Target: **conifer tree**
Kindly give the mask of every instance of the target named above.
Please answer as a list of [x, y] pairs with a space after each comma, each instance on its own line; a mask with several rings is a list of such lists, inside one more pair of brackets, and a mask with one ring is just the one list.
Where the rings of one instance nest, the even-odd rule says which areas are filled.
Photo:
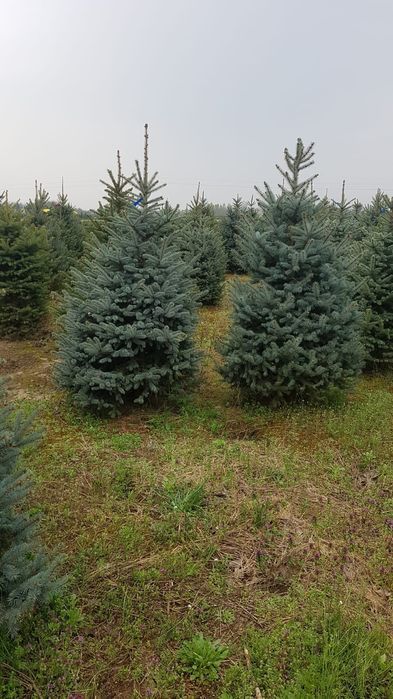
[[363, 206], [361, 202], [357, 199], [355, 199], [353, 204], [354, 214], [355, 218], [359, 221], [360, 221], [361, 214], [363, 210]]
[[384, 226], [384, 216], [387, 212], [386, 199], [385, 193], [379, 188], [372, 199], [371, 203], [363, 208], [361, 214], [361, 219], [363, 224], [367, 229], [369, 233], [370, 233], [381, 225]]
[[50, 210], [50, 198], [48, 192], [43, 188], [42, 184], [38, 185], [36, 179], [35, 184], [35, 195], [34, 200], [30, 199], [25, 208], [26, 218], [27, 223], [31, 224], [37, 227], [40, 227], [45, 225], [47, 221], [47, 215]]
[[367, 271], [366, 276], [366, 283], [360, 288], [365, 310], [364, 339], [366, 350], [366, 369], [375, 370], [393, 367], [393, 199], [385, 196], [383, 201], [384, 215], [379, 221], [375, 230], [368, 236], [365, 244], [364, 261], [364, 267]]
[[56, 569], [60, 559], [49, 560], [37, 542], [37, 518], [29, 515], [24, 507], [31, 488], [31, 483], [27, 472], [18, 465], [21, 451], [23, 447], [34, 442], [38, 435], [30, 430], [30, 423], [20, 416], [11, 421], [10, 407], [4, 404], [4, 387], [1, 383], [0, 388], [0, 575], [0, 625], [14, 636], [22, 620], [39, 606], [49, 601], [60, 588], [65, 579], [56, 579]]
[[[179, 210], [178, 206], [174, 207], [166, 200], [162, 208], [162, 213], [163, 217], [167, 222], [167, 229], [170, 235], [175, 236], [181, 227], [182, 225], [182, 215]], [[132, 204], [135, 205], [135, 202]], [[138, 199], [135, 200], [138, 201]]]
[[358, 207], [355, 200], [347, 200], [345, 194], [345, 181], [343, 181], [340, 201], [328, 202], [327, 197], [322, 200], [321, 214], [322, 218], [327, 214], [329, 221], [329, 240], [335, 247], [336, 255], [340, 257], [346, 274], [351, 283], [354, 290], [354, 298], [360, 311], [364, 314], [364, 306], [363, 289], [367, 272], [364, 262], [364, 242], [366, 234], [366, 228], [358, 214]]
[[315, 195], [309, 191], [313, 176], [301, 182], [301, 172], [313, 164], [312, 144], [306, 149], [299, 138], [294, 157], [285, 149], [285, 159], [288, 171], [277, 166], [284, 179], [280, 195], [276, 196], [266, 183], [264, 193], [256, 188], [260, 196], [259, 203], [264, 220], [263, 224], [250, 241], [250, 268], [253, 283], [237, 283], [234, 292], [234, 307], [232, 327], [223, 346], [224, 364], [221, 372], [227, 380], [245, 394], [255, 399], [278, 403], [284, 400], [317, 397], [325, 389], [345, 387], [360, 370], [362, 359], [362, 350], [360, 340], [360, 315], [353, 301], [353, 288], [344, 271], [342, 263], [329, 239], [328, 224]]
[[60, 291], [64, 286], [67, 280], [69, 270], [72, 264], [69, 254], [69, 251], [63, 235], [63, 228], [60, 222], [55, 218], [51, 218], [48, 222], [46, 229], [47, 235], [49, 263], [49, 286], [52, 291]]
[[207, 201], [204, 192], [200, 193], [200, 183], [198, 183], [197, 193], [193, 197], [191, 202], [188, 206], [183, 218], [185, 223], [192, 227], [203, 227], [212, 230], [218, 230], [218, 222], [214, 213], [214, 207]]
[[193, 285], [185, 265], [170, 236], [171, 212], [162, 211], [161, 196], [157, 194], [163, 186], [158, 183], [157, 173], [150, 177], [148, 171], [148, 133], [145, 125], [144, 172], [136, 160], [136, 174], [129, 180], [140, 202], [139, 206], [129, 205], [126, 213], [113, 218], [107, 242], [102, 242], [94, 247], [83, 268], [72, 272], [73, 287], [66, 295], [62, 329], [59, 341], [59, 362], [57, 377], [60, 385], [70, 390], [75, 401], [80, 407], [111, 415], [118, 414], [124, 406], [163, 397], [187, 384], [195, 374], [199, 359], [193, 343], [193, 335], [196, 323], [196, 302], [193, 296]]
[[191, 269], [191, 275], [195, 283], [200, 301], [207, 306], [218, 303], [221, 297], [226, 269], [226, 259], [224, 243], [216, 221], [212, 207], [208, 204], [204, 194], [200, 195], [199, 187], [186, 214], [183, 218], [182, 225], [175, 238], [176, 244], [184, 259]]
[[78, 215], [74, 211], [68, 200], [67, 196], [64, 192], [64, 187], [62, 181], [62, 190], [58, 197], [57, 202], [53, 205], [47, 218], [46, 228], [49, 248], [51, 275], [51, 289], [61, 289], [65, 282], [70, 267], [74, 265], [81, 256], [84, 250], [84, 234], [81, 222]]
[[251, 199], [244, 208], [242, 225], [239, 228], [235, 235], [233, 255], [234, 260], [238, 273], [243, 274], [247, 274], [250, 269], [250, 264], [249, 257], [252, 237], [255, 235], [255, 231], [263, 225], [255, 203], [254, 196]]
[[259, 218], [258, 208], [255, 201], [253, 194], [249, 202], [247, 202], [247, 213], [250, 219], [256, 222], [260, 219]]
[[48, 299], [48, 251], [45, 230], [26, 225], [20, 213], [12, 206], [6, 203], [0, 206], [0, 333], [7, 335], [22, 336], [35, 329], [45, 313]]
[[354, 200], [347, 200], [345, 194], [345, 179], [342, 185], [341, 200], [338, 202], [333, 201], [330, 208], [331, 216], [331, 238], [332, 242], [339, 245], [346, 242], [350, 245], [353, 241], [360, 240], [363, 236], [363, 232], [362, 227], [355, 213]]
[[233, 200], [232, 204], [227, 207], [226, 215], [222, 223], [222, 232], [227, 258], [227, 272], [237, 273], [243, 271], [239, 264], [238, 255], [238, 240], [242, 237], [242, 233], [245, 222], [245, 209], [241, 197], [237, 196]]
[[58, 196], [57, 202], [52, 206], [50, 213], [49, 220], [54, 220], [59, 222], [63, 231], [63, 239], [71, 257], [75, 259], [79, 258], [83, 252], [83, 233], [80, 219], [69, 202], [67, 194], [64, 193], [64, 186], [62, 180], [62, 188], [61, 192]]

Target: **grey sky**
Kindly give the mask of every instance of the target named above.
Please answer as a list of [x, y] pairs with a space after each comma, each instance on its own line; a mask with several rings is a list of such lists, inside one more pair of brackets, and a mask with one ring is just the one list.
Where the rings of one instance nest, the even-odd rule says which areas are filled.
[[393, 1], [385, 0], [181, 0], [0, 0], [1, 117], [0, 144], [0, 190], [8, 188], [11, 198], [25, 200], [32, 195], [36, 177], [55, 198], [63, 175], [72, 204], [94, 209], [103, 191], [99, 182], [108, 167], [115, 167], [115, 149], [120, 148], [125, 171], [130, 172], [135, 158], [142, 158], [143, 123], [150, 122], [151, 165], [168, 184], [166, 195], [171, 202], [183, 204], [191, 199], [199, 179], [210, 201], [227, 202], [238, 193], [249, 199], [255, 184], [262, 186], [265, 179], [274, 186], [280, 178], [274, 166], [286, 145], [293, 149], [298, 135], [307, 143], [315, 140], [318, 191], [337, 197], [344, 177], [349, 195], [368, 201], [378, 186], [393, 194], [393, 136], [392, 43]]

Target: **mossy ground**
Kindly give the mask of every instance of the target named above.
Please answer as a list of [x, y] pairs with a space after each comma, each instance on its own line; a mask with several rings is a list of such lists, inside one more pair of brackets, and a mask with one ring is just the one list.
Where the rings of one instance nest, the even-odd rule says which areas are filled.
[[[6, 699], [23, 697], [125, 699], [131, 697], [244, 699], [254, 696], [257, 685], [263, 697], [325, 697], [326, 693], [289, 693], [300, 671], [312, 661], [328, 619], [341, 618], [343, 625], [364, 624], [364, 632], [378, 629], [377, 654], [382, 663], [390, 663], [393, 631], [393, 467], [393, 375], [363, 377], [345, 400], [326, 407], [304, 406], [274, 410], [243, 405], [216, 372], [217, 343], [228, 325], [229, 297], [219, 307], [202, 309], [197, 341], [205, 354], [199, 388], [175, 407], [152, 411], [136, 409], [116, 420], [103, 421], [78, 413], [51, 381], [55, 345], [50, 341], [0, 342], [3, 374], [10, 376], [10, 392], [17, 408], [37, 412], [37, 421], [46, 431], [38, 448], [29, 449], [25, 458], [35, 477], [32, 507], [42, 513], [42, 535], [48, 547], [66, 554], [65, 567], [70, 576], [66, 595], [25, 625], [17, 641], [0, 637], [0, 697]], [[218, 680], [206, 683], [191, 681], [178, 664], [180, 646], [199, 632], [230, 647]], [[172, 490], [203, 485], [203, 505], [190, 512], [178, 511], [168, 496], [168, 482]], [[372, 695], [366, 687], [365, 697], [393, 697], [388, 678]]]

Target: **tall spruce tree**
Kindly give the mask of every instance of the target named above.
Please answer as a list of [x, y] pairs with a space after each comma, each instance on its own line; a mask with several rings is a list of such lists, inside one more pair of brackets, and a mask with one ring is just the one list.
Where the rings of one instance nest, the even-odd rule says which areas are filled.
[[162, 211], [161, 198], [157, 193], [165, 185], [159, 185], [156, 172], [151, 178], [148, 173], [148, 133], [145, 125], [144, 172], [136, 161], [136, 174], [129, 180], [139, 199], [139, 206], [130, 205], [126, 213], [112, 219], [112, 227], [107, 241], [95, 246], [82, 269], [72, 271], [73, 287], [66, 295], [62, 329], [59, 340], [59, 361], [57, 376], [60, 385], [70, 390], [75, 401], [80, 407], [111, 415], [118, 414], [124, 406], [163, 397], [187, 384], [196, 373], [199, 357], [192, 342], [196, 321], [196, 302], [193, 296], [193, 285], [186, 266], [174, 245], [170, 233], [172, 212]]
[[393, 367], [393, 199], [385, 196], [383, 200], [384, 216], [379, 219], [377, 227], [366, 237], [364, 255], [364, 269], [366, 269], [366, 282], [361, 288], [361, 294], [365, 310], [364, 339], [366, 350], [366, 369], [375, 370]]
[[224, 243], [215, 218], [213, 208], [208, 203], [203, 192], [201, 196], [199, 187], [187, 212], [182, 218], [182, 224], [174, 238], [177, 246], [190, 269], [198, 294], [199, 300], [205, 305], [217, 304], [221, 298], [226, 268], [226, 257]]
[[12, 205], [5, 203], [0, 206], [0, 332], [4, 335], [23, 336], [36, 329], [39, 322], [45, 314], [48, 300], [48, 248], [44, 229], [26, 225], [20, 213]]
[[65, 579], [56, 579], [56, 571], [59, 561], [58, 557], [50, 561], [38, 543], [37, 534], [37, 518], [30, 515], [24, 507], [31, 488], [31, 482], [27, 472], [18, 465], [21, 451], [25, 446], [34, 442], [38, 436], [30, 430], [30, 422], [19, 416], [12, 421], [10, 407], [4, 403], [4, 386], [1, 382], [0, 387], [0, 625], [14, 636], [22, 620], [39, 606], [49, 601], [62, 585]]
[[360, 339], [360, 315], [353, 301], [353, 288], [329, 238], [328, 223], [321, 213], [321, 205], [309, 190], [313, 177], [301, 181], [301, 172], [313, 164], [312, 144], [306, 149], [299, 138], [294, 157], [285, 149], [285, 159], [288, 171], [277, 166], [284, 179], [280, 195], [276, 196], [265, 182], [265, 192], [259, 191], [263, 224], [250, 241], [250, 262], [252, 283], [238, 283], [234, 290], [234, 306], [232, 326], [223, 347], [224, 364], [222, 370], [224, 377], [247, 396], [279, 404], [282, 400], [318, 397], [322, 391], [334, 387], [345, 387], [359, 372], [362, 360], [362, 349]]

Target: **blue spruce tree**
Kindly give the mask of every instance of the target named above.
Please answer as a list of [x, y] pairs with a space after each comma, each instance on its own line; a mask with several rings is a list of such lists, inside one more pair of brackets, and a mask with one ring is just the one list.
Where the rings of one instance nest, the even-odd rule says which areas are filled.
[[219, 302], [222, 294], [226, 268], [226, 257], [224, 243], [221, 233], [218, 229], [218, 223], [215, 217], [213, 208], [207, 201], [203, 193], [200, 195], [199, 187], [187, 212], [183, 215], [181, 225], [174, 235], [174, 240], [184, 259], [191, 269], [191, 275], [195, 283], [199, 299], [203, 305], [213, 305]]
[[370, 232], [365, 240], [364, 267], [367, 271], [366, 276], [366, 282], [361, 288], [361, 294], [365, 310], [364, 339], [366, 350], [366, 368], [370, 370], [379, 370], [393, 367], [393, 198], [389, 199], [386, 194], [381, 202], [384, 209], [384, 213], [374, 230]]
[[333, 387], [345, 387], [360, 371], [362, 360], [362, 349], [360, 339], [360, 315], [353, 301], [353, 288], [329, 238], [328, 222], [316, 197], [309, 189], [313, 176], [301, 182], [300, 177], [303, 170], [313, 164], [312, 144], [306, 149], [299, 138], [294, 157], [285, 149], [286, 171], [277, 166], [284, 179], [280, 195], [276, 197], [267, 184], [259, 201], [263, 218], [259, 229], [250, 239], [249, 259], [252, 282], [235, 285], [233, 320], [231, 329], [223, 347], [224, 363], [222, 369], [223, 376], [249, 398], [279, 403], [284, 400], [317, 397], [324, 391]]
[[360, 221], [356, 213], [355, 199], [347, 200], [345, 194], [345, 179], [342, 185], [341, 199], [337, 202], [333, 200], [329, 210], [331, 222], [330, 228], [331, 232], [331, 241], [336, 244], [343, 244], [353, 248], [354, 241], [359, 241], [364, 237], [365, 227]]
[[359, 216], [360, 220], [367, 231], [370, 234], [377, 229], [384, 226], [384, 215], [387, 211], [386, 200], [386, 194], [379, 188], [371, 201], [372, 202], [361, 209]]
[[161, 398], [187, 384], [196, 373], [199, 357], [194, 347], [193, 335], [197, 319], [193, 286], [187, 267], [172, 241], [171, 230], [172, 211], [167, 207], [163, 210], [161, 204], [162, 197], [155, 194], [165, 185], [158, 185], [157, 174], [148, 177], [148, 137], [146, 124], [145, 131], [144, 173], [136, 161], [136, 173], [129, 181], [137, 194], [139, 205], [130, 204], [126, 213], [113, 217], [107, 241], [95, 246], [82, 269], [73, 271], [73, 285], [65, 297], [65, 305], [59, 344], [59, 361], [57, 376], [59, 384], [70, 391], [77, 406], [101, 413], [117, 415], [125, 405]]
[[78, 259], [82, 256], [84, 249], [84, 234], [81, 222], [79, 217], [74, 211], [64, 191], [63, 180], [62, 182], [62, 190], [58, 197], [57, 202], [52, 206], [48, 215], [45, 228], [47, 233], [50, 263], [50, 285], [52, 289], [57, 290], [61, 289], [64, 285], [67, 279], [70, 268], [76, 264]]
[[48, 247], [44, 228], [34, 226], [25, 222], [17, 208], [6, 201], [0, 205], [0, 330], [3, 335], [22, 337], [36, 330], [46, 311], [49, 293], [48, 286]]
[[260, 216], [257, 210], [253, 196], [250, 201], [243, 207], [241, 225], [238, 225], [234, 237], [234, 246], [232, 254], [237, 273], [246, 274], [250, 271], [250, 262], [249, 258], [250, 248], [250, 242], [255, 232], [259, 225]]
[[227, 272], [237, 273], [245, 271], [239, 260], [238, 240], [242, 238], [243, 234], [243, 230], [245, 223], [245, 214], [246, 210], [241, 198], [238, 195], [227, 208], [225, 217], [222, 222], [222, 232], [227, 258]]
[[41, 183], [39, 186], [36, 179], [35, 184], [35, 195], [34, 200], [29, 200], [25, 207], [25, 212], [26, 222], [33, 225], [38, 228], [43, 227], [46, 223], [47, 215], [50, 210], [50, 197], [47, 191], [43, 187]]
[[29, 421], [25, 421], [21, 416], [12, 421], [9, 407], [4, 404], [4, 388], [2, 383], [0, 389], [1, 396], [0, 413], [0, 626], [12, 634], [15, 634], [22, 620], [39, 606], [49, 601], [62, 585], [63, 579], [56, 579], [56, 569], [58, 565], [58, 558], [50, 561], [37, 542], [37, 519], [23, 511], [23, 504], [30, 491], [31, 485], [27, 472], [18, 467], [18, 462], [22, 448], [36, 440], [37, 434], [31, 432]]

